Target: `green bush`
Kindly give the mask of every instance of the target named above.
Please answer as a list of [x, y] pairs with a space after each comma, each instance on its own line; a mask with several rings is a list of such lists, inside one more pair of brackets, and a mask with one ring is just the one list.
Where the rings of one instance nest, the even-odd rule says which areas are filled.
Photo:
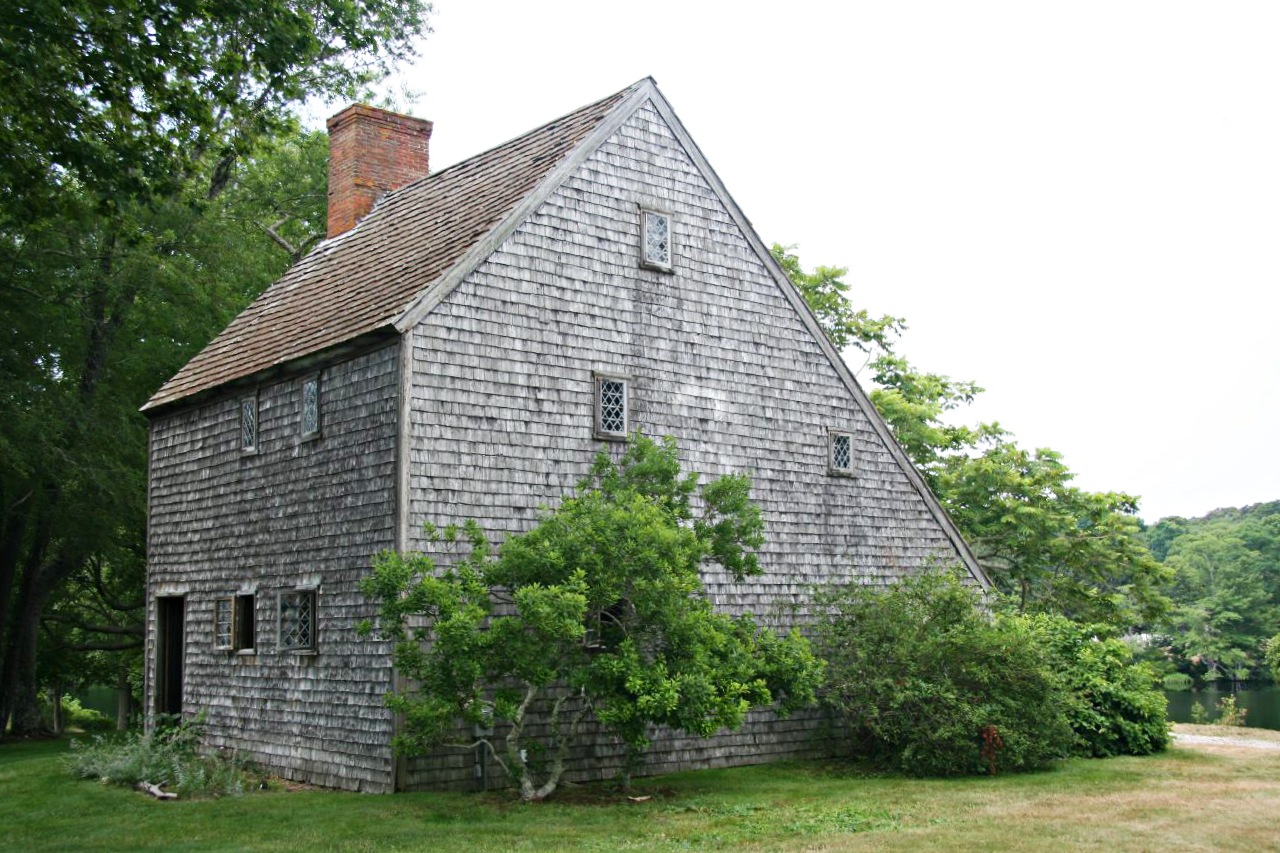
[[857, 585], [832, 589], [818, 597], [824, 613], [818, 630], [819, 648], [829, 667], [824, 701], [842, 719], [869, 757], [911, 775], [955, 775], [1041, 768], [1069, 753], [1073, 741], [1061, 684], [1054, 671], [1055, 662], [1032, 624], [1019, 617], [989, 617], [979, 606], [978, 594], [951, 574], [936, 571], [883, 588]]
[[76, 777], [129, 787], [143, 781], [158, 785], [186, 797], [199, 797], [240, 794], [263, 785], [264, 777], [257, 767], [233, 753], [205, 755], [198, 752], [203, 732], [203, 722], [197, 719], [159, 728], [152, 734], [131, 733], [112, 739], [97, 734], [88, 741], [72, 740], [67, 769]]
[[1194, 681], [1192, 677], [1186, 673], [1176, 672], [1163, 677], [1161, 684], [1165, 690], [1174, 691], [1189, 691], [1193, 685]]
[[1156, 673], [1146, 664], [1135, 661], [1130, 647], [1100, 626], [1081, 625], [1061, 616], [1041, 615], [1027, 618], [1050, 651], [1066, 692], [1066, 712], [1074, 734], [1073, 754], [1098, 757], [1126, 754], [1141, 755], [1166, 749], [1169, 742], [1166, 699], [1158, 689]]
[[105, 731], [110, 729], [115, 724], [113, 719], [94, 709], [83, 707], [79, 699], [73, 697], [65, 696], [61, 698], [62, 715], [66, 725], [86, 732]]

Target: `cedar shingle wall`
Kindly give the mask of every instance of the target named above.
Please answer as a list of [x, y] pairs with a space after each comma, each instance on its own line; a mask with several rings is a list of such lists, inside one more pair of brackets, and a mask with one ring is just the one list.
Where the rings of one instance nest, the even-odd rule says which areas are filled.
[[[934, 557], [955, 558], [954, 549], [776, 285], [657, 113], [647, 108], [637, 114], [414, 331], [410, 527], [475, 518], [496, 538], [534, 523], [539, 505], [553, 505], [575, 484], [602, 443], [593, 439], [593, 370], [631, 375], [634, 425], [652, 436], [675, 435], [687, 467], [707, 475], [747, 471], [767, 521], [764, 575], [737, 586], [721, 572], [706, 575], [708, 590], [719, 607], [787, 622], [777, 609], [804, 600], [808, 585], [826, 580], [856, 578], [880, 581], [917, 569]], [[706, 742], [667, 736], [656, 738], [645, 768], [650, 772], [762, 760], [809, 753], [815, 748], [813, 719], [766, 723], [759, 714], [747, 729]], [[674, 274], [640, 268], [639, 206], [655, 206], [673, 215]], [[415, 760], [409, 782], [414, 786], [475, 784], [472, 756]], [[854, 433], [858, 475], [850, 479], [827, 474], [827, 435], [832, 427]], [[602, 744], [586, 748], [579, 778], [609, 776], [618, 769], [621, 753]]]
[[[149, 596], [179, 594], [186, 596], [184, 713], [206, 712], [209, 746], [244, 750], [277, 774], [335, 787], [381, 791], [391, 786], [391, 721], [382, 699], [392, 680], [386, 645], [356, 638], [353, 624], [373, 614], [354, 588], [376, 551], [394, 546], [394, 471], [396, 416], [397, 348], [393, 346], [326, 369], [321, 375], [321, 436], [312, 440], [299, 440], [300, 382], [290, 381], [259, 388], [259, 452], [241, 454], [238, 398], [216, 401], [157, 419], [152, 425], [149, 548]], [[317, 585], [319, 655], [309, 656], [277, 651], [277, 593], [301, 585]], [[213, 650], [213, 600], [247, 590], [256, 590], [257, 654], [245, 655]], [[148, 685], [154, 684], [154, 603], [149, 610]]]

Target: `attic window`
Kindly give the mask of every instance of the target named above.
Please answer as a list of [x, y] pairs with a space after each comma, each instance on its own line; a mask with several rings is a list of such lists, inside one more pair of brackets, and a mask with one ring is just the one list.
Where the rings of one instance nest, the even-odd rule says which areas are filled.
[[247, 453], [256, 452], [258, 439], [258, 410], [256, 395], [242, 398], [240, 404], [241, 440], [242, 452]]
[[316, 648], [316, 590], [294, 590], [281, 593], [279, 599], [279, 649], [283, 651], [314, 652]]
[[651, 210], [641, 210], [642, 226], [642, 262], [644, 266], [670, 271], [672, 267], [671, 234], [671, 220], [667, 214]]
[[305, 439], [317, 437], [320, 431], [320, 415], [319, 376], [312, 376], [303, 380], [301, 387], [301, 402], [300, 429], [301, 437]]
[[597, 438], [614, 439], [626, 439], [629, 429], [629, 379], [624, 376], [601, 374], [595, 374], [595, 434]]
[[829, 433], [829, 473], [834, 475], [851, 476], [855, 473], [855, 461], [853, 436], [851, 432], [834, 430]]

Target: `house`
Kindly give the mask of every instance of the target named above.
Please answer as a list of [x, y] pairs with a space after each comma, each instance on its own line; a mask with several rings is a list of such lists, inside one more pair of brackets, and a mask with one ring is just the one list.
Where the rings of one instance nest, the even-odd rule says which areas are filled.
[[[382, 700], [396, 682], [386, 643], [357, 636], [354, 625], [374, 612], [356, 589], [376, 551], [423, 548], [422, 524], [477, 519], [495, 539], [526, 528], [573, 487], [601, 447], [617, 451], [630, 431], [676, 436], [688, 469], [708, 475], [748, 471], [767, 524], [762, 576], [738, 586], [713, 573], [705, 581], [718, 608], [775, 615], [818, 582], [847, 578], [879, 583], [939, 559], [962, 564], [983, 587], [988, 582], [966, 545], [651, 79], [646, 80], [428, 177], [430, 123], [357, 105], [331, 118], [329, 237], [259, 298], [145, 404], [150, 421], [147, 707], [150, 715], [204, 713], [211, 746], [240, 749], [283, 776], [328, 786], [374, 791], [473, 784], [488, 771], [482, 756], [459, 752], [402, 760], [389, 747], [396, 724]], [[810, 719], [778, 721], [763, 713], [740, 731], [704, 741], [659, 734], [645, 769], [651, 772], [809, 754], [816, 748]], [[603, 742], [589, 747], [575, 768], [579, 779], [613, 774], [622, 751]]]

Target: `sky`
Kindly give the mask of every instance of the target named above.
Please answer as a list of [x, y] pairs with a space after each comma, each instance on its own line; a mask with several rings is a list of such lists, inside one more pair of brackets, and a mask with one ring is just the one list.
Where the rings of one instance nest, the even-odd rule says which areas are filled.
[[898, 351], [922, 369], [978, 382], [986, 390], [958, 421], [997, 421], [1024, 446], [1059, 450], [1083, 489], [1139, 494], [1145, 520], [1279, 499], [1280, 339], [1280, 2], [909, 2], [574, 2], [570, 0], [438, 0], [420, 59], [387, 86], [398, 108], [434, 122], [430, 161], [435, 171], [651, 75], [763, 240], [796, 245], [804, 265], [846, 266], [855, 305], [908, 320]]

